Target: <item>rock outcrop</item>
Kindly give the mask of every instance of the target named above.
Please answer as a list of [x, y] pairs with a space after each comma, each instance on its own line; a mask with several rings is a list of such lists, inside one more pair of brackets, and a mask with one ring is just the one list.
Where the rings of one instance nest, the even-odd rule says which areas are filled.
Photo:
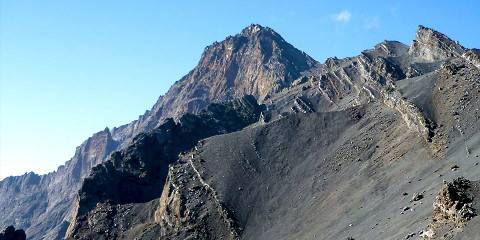
[[478, 68], [480, 68], [480, 49], [471, 49], [464, 53], [463, 57], [468, 61], [475, 65]]
[[442, 237], [446, 239], [449, 235], [453, 235], [464, 227], [467, 223], [469, 221], [478, 214], [478, 209], [474, 209], [474, 201], [478, 201], [477, 197], [478, 193], [476, 193], [478, 187], [474, 187], [479, 183], [475, 183], [463, 178], [459, 178], [451, 182], [445, 183], [435, 199], [433, 206], [432, 222], [421, 236], [425, 239], [437, 239], [438, 237]]

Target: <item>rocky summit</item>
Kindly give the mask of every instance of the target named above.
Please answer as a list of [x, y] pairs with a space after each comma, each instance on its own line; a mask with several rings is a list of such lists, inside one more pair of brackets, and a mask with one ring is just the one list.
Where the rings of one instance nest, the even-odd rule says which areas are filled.
[[278, 33], [267, 27], [252, 24], [236, 35], [206, 47], [197, 66], [162, 95], [151, 109], [131, 123], [96, 133], [78, 147], [73, 158], [54, 172], [41, 176], [33, 173], [7, 178], [0, 182], [0, 227], [14, 226], [25, 229], [29, 239], [348, 239], [477, 239], [480, 234], [480, 164], [480, 53], [478, 49], [468, 49], [441, 33], [419, 25], [412, 45], [394, 41], [384, 41], [356, 56], [342, 59], [328, 58], [322, 65], [284, 40]]

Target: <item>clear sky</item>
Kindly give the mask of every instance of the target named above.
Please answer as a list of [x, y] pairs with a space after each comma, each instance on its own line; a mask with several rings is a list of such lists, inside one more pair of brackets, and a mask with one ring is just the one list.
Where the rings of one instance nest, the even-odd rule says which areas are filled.
[[40, 1], [0, 0], [0, 179], [9, 175], [18, 175], [30, 171], [46, 173], [55, 169], [73, 156], [76, 146], [95, 132], [130, 122], [154, 104], [158, 96], [166, 92], [171, 84], [185, 74], [195, 66], [205, 46], [239, 32], [248, 24], [257, 23], [273, 28], [292, 44], [322, 62], [329, 56], [345, 57], [354, 55], [386, 39], [397, 40], [410, 44], [418, 24], [434, 28], [446, 34], [467, 47], [480, 47], [480, 2], [475, 0], [468, 1], [309, 1], [253, 0], [231, 1], [109, 1], [105, 0], [59, 1], [46, 0]]

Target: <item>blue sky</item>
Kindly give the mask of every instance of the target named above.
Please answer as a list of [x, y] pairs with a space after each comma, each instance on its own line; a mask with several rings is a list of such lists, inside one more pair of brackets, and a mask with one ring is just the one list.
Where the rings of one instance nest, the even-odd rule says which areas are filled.
[[410, 44], [418, 24], [434, 28], [446, 34], [467, 47], [480, 47], [478, 25], [480, 21], [480, 5], [478, 1], [463, 1], [459, 4], [448, 1], [271, 1], [158, 1], [34, 1], [4, 0], [0, 3], [0, 178], [10, 175], [18, 175], [28, 171], [44, 173], [54, 170], [74, 155], [75, 147], [96, 131], [130, 122], [152, 106], [159, 95], [165, 93], [173, 82], [179, 79], [195, 66], [205, 46], [239, 32], [248, 24], [257, 23], [271, 27], [292, 44], [322, 62], [329, 56], [345, 57], [356, 55], [362, 50], [386, 39], [397, 40]]

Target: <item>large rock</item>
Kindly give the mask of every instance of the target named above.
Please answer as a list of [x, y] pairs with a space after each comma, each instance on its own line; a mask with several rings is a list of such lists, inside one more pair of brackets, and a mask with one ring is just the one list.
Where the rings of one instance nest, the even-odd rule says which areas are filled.
[[474, 208], [474, 203], [479, 201], [478, 196], [480, 194], [478, 191], [478, 182], [474, 183], [464, 178], [459, 178], [451, 182], [445, 183], [435, 199], [433, 206], [432, 221], [422, 235], [426, 239], [437, 239], [450, 237], [460, 231], [473, 217], [477, 216], [478, 210]]

